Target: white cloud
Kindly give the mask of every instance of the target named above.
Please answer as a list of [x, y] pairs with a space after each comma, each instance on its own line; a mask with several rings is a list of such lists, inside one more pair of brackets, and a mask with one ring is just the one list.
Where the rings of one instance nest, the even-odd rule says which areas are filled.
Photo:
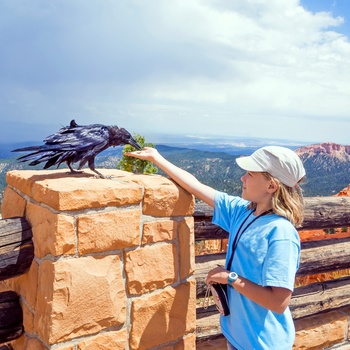
[[350, 79], [350, 45], [348, 37], [337, 32], [345, 20], [326, 12], [312, 13], [304, 9], [297, 0], [244, 0], [240, 1], [212, 0], [150, 1], [132, 0], [125, 2], [107, 0], [102, 2], [97, 0], [55, 1], [34, 0], [30, 2], [5, 0], [0, 3], [0, 44], [5, 49], [0, 59], [0, 118], [6, 120], [16, 119], [25, 121], [52, 123], [54, 132], [58, 123], [66, 125], [73, 116], [82, 124], [96, 122], [125, 126], [141, 133], [153, 130], [166, 133], [172, 131], [202, 134], [212, 133], [295, 139], [348, 143], [347, 131], [350, 125], [349, 107]]

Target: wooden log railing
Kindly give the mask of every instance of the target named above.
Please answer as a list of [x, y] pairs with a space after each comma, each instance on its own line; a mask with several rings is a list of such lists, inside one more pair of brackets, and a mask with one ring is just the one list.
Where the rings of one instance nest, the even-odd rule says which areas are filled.
[[32, 238], [32, 232], [29, 223], [22, 217], [16, 217], [7, 219], [0, 220], [0, 281], [23, 274], [28, 271], [34, 257], [34, 248]]
[[[306, 286], [296, 286], [290, 304], [290, 308], [294, 319], [315, 314], [344, 306], [350, 305], [350, 275], [328, 281], [313, 283]], [[350, 269], [350, 238], [336, 239], [307, 242], [301, 243], [301, 260], [297, 276], [304, 276], [346, 269]], [[305, 217], [303, 226], [298, 230], [309, 229], [319, 229], [345, 227], [350, 227], [350, 197], [307, 197], [305, 201]], [[217, 226], [211, 223], [213, 212], [212, 208], [203, 203], [197, 203], [194, 214], [195, 224], [195, 241], [214, 239], [223, 239], [228, 237], [228, 233]], [[197, 342], [220, 336], [219, 315], [214, 306], [210, 306], [206, 311], [201, 307], [197, 307]], [[196, 265], [195, 276], [197, 284], [197, 298], [203, 298], [206, 289], [205, 280], [207, 272], [218, 264], [224, 264], [226, 253], [218, 253], [198, 256], [196, 258]]]
[[[26, 273], [29, 269], [34, 258], [34, 248], [32, 238], [32, 232], [29, 223], [22, 217], [13, 218], [0, 220], [0, 281]], [[0, 292], [0, 344], [16, 339], [23, 334], [23, 316], [22, 309], [19, 302], [19, 296], [13, 291]], [[0, 350], [5, 349], [12, 349], [7, 344], [0, 346]]]
[[16, 339], [22, 335], [23, 331], [23, 316], [21, 307], [19, 303], [19, 297], [16, 292], [10, 291], [0, 293], [0, 343]]

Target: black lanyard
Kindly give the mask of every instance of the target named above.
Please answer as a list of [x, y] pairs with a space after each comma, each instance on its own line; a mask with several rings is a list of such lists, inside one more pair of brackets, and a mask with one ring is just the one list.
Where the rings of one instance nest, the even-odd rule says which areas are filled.
[[232, 250], [230, 258], [227, 265], [227, 269], [230, 271], [231, 269], [232, 261], [239, 241], [244, 232], [248, 229], [249, 226], [259, 218], [272, 212], [274, 211], [271, 209], [264, 212], [258, 216], [256, 217], [250, 222], [247, 225], [241, 232], [241, 230], [243, 226], [250, 216], [250, 215], [254, 213], [255, 210], [250, 212], [248, 215], [241, 224], [238, 230], [232, 245]]

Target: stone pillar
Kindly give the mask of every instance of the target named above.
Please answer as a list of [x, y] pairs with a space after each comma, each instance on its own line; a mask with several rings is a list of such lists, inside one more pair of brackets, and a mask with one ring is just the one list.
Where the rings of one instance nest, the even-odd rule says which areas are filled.
[[2, 218], [23, 216], [31, 223], [35, 250], [35, 258], [27, 274], [0, 283], [0, 290], [13, 290], [20, 294], [24, 317], [25, 334], [11, 344], [15, 350], [87, 350], [104, 349], [137, 350], [157, 348], [166, 350], [195, 349], [196, 292], [195, 288], [194, 269], [193, 197], [170, 180], [159, 175], [138, 175], [116, 170], [105, 169], [103, 173], [112, 179], [97, 179], [88, 171], [78, 175], [66, 174], [66, 170], [14, 171], [7, 173], [7, 185], [2, 204]]

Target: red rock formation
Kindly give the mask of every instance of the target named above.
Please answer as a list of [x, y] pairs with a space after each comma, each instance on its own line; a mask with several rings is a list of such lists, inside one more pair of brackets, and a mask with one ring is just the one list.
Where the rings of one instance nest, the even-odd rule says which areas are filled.
[[314, 156], [316, 154], [327, 154], [332, 156], [333, 157], [346, 161], [350, 159], [350, 145], [342, 145], [334, 143], [328, 142], [327, 143], [315, 144], [311, 145], [303, 146], [295, 150], [296, 153], [300, 156], [307, 154], [310, 156]]
[[347, 187], [342, 190], [337, 194], [334, 196], [350, 196], [350, 183]]

